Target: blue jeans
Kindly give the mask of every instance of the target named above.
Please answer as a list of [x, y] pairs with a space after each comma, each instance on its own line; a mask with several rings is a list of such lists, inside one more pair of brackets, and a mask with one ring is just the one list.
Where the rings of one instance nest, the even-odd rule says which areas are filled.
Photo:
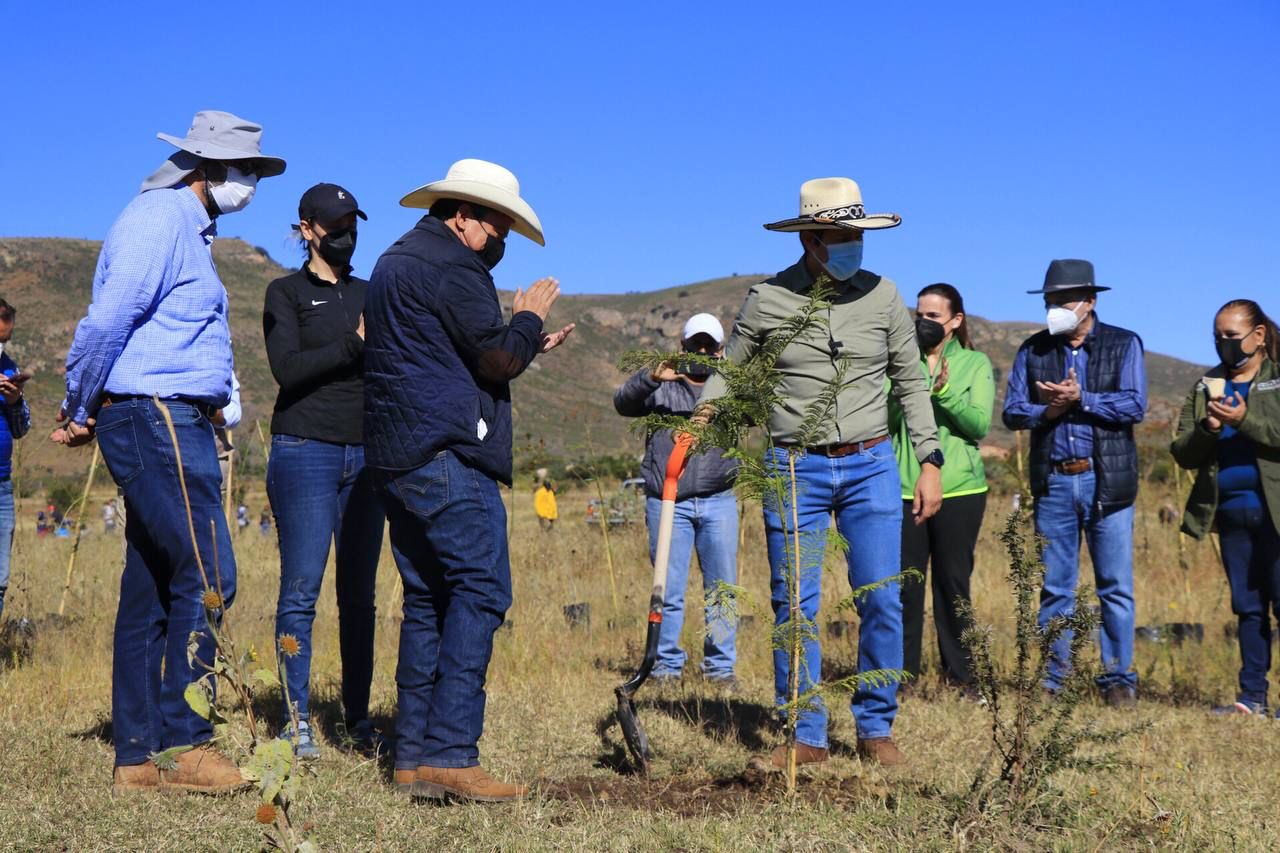
[[496, 481], [463, 463], [449, 451], [442, 451], [419, 468], [403, 472], [379, 470], [375, 473], [384, 496], [390, 527], [391, 544], [403, 582], [403, 611], [397, 672], [398, 706], [396, 769], [412, 769], [422, 765], [445, 768], [465, 768], [479, 764], [478, 740], [482, 734], [486, 699], [484, 688], [494, 637], [511, 603], [511, 581], [506, 534], [506, 512]]
[[7, 477], [0, 481], [0, 618], [3, 614], [5, 596], [10, 579], [10, 565], [12, 545], [15, 527], [15, 512], [13, 494], [13, 484], [11, 478]]
[[[737, 502], [732, 491], [728, 490], [711, 496], [685, 499], [676, 503], [668, 568], [668, 576], [657, 652], [656, 675], [678, 675], [682, 670], [688, 656], [679, 645], [684, 620], [685, 596], [692, 554], [696, 548], [703, 576], [704, 602], [719, 583], [736, 584], [736, 559], [738, 528]], [[706, 634], [703, 645], [704, 656], [702, 666], [704, 674], [713, 678], [733, 677], [736, 658], [736, 615], [708, 602], [705, 606]], [[646, 502], [646, 518], [649, 534], [651, 562], [656, 555], [661, 499], [649, 497]]]
[[198, 410], [184, 403], [168, 402], [182, 460], [182, 470], [191, 511], [189, 521], [179, 480], [174, 448], [162, 417], [152, 400], [127, 400], [101, 409], [97, 421], [97, 437], [105, 464], [124, 497], [127, 513], [125, 534], [127, 546], [114, 637], [112, 699], [113, 729], [117, 765], [142, 764], [152, 752], [175, 746], [202, 743], [212, 738], [212, 727], [189, 707], [183, 695], [188, 685], [206, 673], [202, 666], [188, 664], [187, 647], [191, 632], [202, 632], [195, 654], [202, 662], [213, 663], [214, 645], [208, 629], [202, 597], [205, 590], [191, 536], [194, 527], [198, 553], [211, 588], [217, 590], [219, 577], [225, 606], [232, 604], [236, 588], [236, 565], [220, 497], [221, 478], [212, 426]]
[[342, 698], [345, 721], [350, 726], [367, 718], [373, 667], [375, 616], [375, 579], [381, 548], [385, 516], [369, 470], [365, 468], [363, 447], [274, 434], [267, 474], [267, 488], [278, 535], [281, 558], [281, 579], [275, 626], [276, 637], [287, 633], [299, 639], [299, 655], [283, 659], [289, 692], [301, 719], [309, 719], [309, 679], [312, 655], [312, 628], [331, 544], [336, 543], [335, 570], [342, 676]]
[[[1079, 567], [1080, 537], [1083, 530], [1094, 566], [1096, 591], [1100, 604], [1102, 623], [1100, 637], [1102, 672], [1096, 683], [1104, 689], [1118, 683], [1136, 689], [1137, 675], [1132, 669], [1134, 651], [1135, 615], [1133, 564], [1134, 506], [1102, 512], [1095, 503], [1095, 474], [1091, 471], [1075, 475], [1050, 472], [1047, 494], [1035, 499], [1035, 524], [1037, 532], [1046, 540], [1043, 557], [1045, 567], [1039, 621], [1042, 630], [1053, 617], [1074, 613]], [[1068, 675], [1070, 632], [1064, 632], [1053, 649], [1044, 686], [1051, 690], [1059, 689]]]
[[1238, 639], [1241, 655], [1238, 699], [1242, 702], [1266, 706], [1269, 687], [1267, 679], [1272, 660], [1271, 611], [1280, 621], [1280, 537], [1265, 506], [1256, 509], [1219, 510], [1216, 517], [1222, 556], [1230, 588], [1232, 611], [1238, 618]]
[[[803, 615], [812, 622], [817, 619], [827, 532], [833, 513], [838, 531], [849, 543], [847, 558], [849, 581], [853, 588], [869, 585], [900, 573], [902, 503], [899, 474], [891, 442], [885, 442], [838, 459], [810, 453], [796, 459], [798, 517], [800, 536], [800, 601]], [[863, 596], [856, 602], [860, 621], [858, 648], [858, 671], [903, 669], [902, 609], [899, 584], [894, 581]], [[786, 500], [779, 513], [772, 500], [765, 500], [764, 516], [771, 573], [772, 604], [777, 626], [790, 619], [787, 581], [788, 563], [793, 544], [790, 499]], [[897, 684], [878, 687], [861, 687], [854, 693], [851, 705], [859, 739], [889, 737], [897, 708]], [[798, 720], [797, 741], [822, 749], [828, 745], [827, 712], [820, 697], [815, 697], [811, 707], [802, 711]], [[802, 697], [821, 677], [821, 652], [816, 630], [805, 641], [801, 658], [800, 693]], [[776, 700], [780, 706], [788, 701], [789, 651], [774, 650]], [[774, 449], [766, 463], [789, 481], [786, 450]]]

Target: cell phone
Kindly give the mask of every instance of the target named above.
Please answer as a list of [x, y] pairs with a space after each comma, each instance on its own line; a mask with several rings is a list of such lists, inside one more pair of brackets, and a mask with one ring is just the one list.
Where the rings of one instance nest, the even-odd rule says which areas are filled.
[[33, 374], [27, 371], [23, 371], [11, 376], [5, 374], [4, 378], [16, 385], [20, 385], [26, 382], [32, 378]]
[[683, 361], [678, 363], [676, 370], [678, 374], [683, 375], [696, 381], [704, 381], [711, 376], [713, 369], [708, 365], [698, 362], [685, 362]]

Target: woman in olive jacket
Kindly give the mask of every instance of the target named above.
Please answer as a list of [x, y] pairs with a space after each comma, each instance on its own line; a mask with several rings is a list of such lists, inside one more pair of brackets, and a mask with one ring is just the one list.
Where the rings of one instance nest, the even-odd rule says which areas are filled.
[[1183, 406], [1171, 451], [1179, 466], [1198, 471], [1184, 516], [1182, 530], [1198, 539], [1216, 528], [1230, 588], [1233, 613], [1237, 616], [1241, 663], [1237, 702], [1214, 709], [1216, 713], [1267, 714], [1268, 674], [1271, 663], [1271, 609], [1280, 621], [1280, 455], [1280, 330], [1253, 300], [1233, 300], [1222, 307], [1215, 317], [1214, 334], [1220, 364], [1195, 385]]
[[[995, 392], [993, 372], [988, 356], [971, 348], [961, 294], [951, 284], [937, 283], [919, 291], [916, 313], [917, 336], [921, 352], [921, 369], [929, 381], [933, 408], [945, 462], [942, 469], [943, 502], [939, 512], [923, 524], [915, 524], [910, 512], [903, 513], [901, 561], [902, 570], [913, 568], [923, 575], [931, 562], [934, 619], [944, 679], [955, 686], [965, 687], [973, 683], [970, 662], [960, 637], [967, 625], [962, 604], [968, 605], [975, 547], [985, 511], [987, 483], [978, 444], [990, 428]], [[920, 674], [925, 594], [924, 577], [904, 581], [900, 586], [903, 609], [904, 669], [916, 678]], [[890, 397], [890, 430], [899, 464], [903, 501], [911, 504], [920, 467], [912, 451], [905, 419]]]

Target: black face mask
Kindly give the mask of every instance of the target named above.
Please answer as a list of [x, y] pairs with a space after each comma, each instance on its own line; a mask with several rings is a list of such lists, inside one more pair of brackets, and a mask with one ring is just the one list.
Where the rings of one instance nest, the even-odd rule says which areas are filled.
[[1229, 369], [1237, 369], [1245, 365], [1257, 351], [1256, 347], [1252, 352], [1245, 352], [1242, 339], [1218, 338], [1215, 342], [1215, 348], [1223, 366]]
[[505, 252], [505, 240], [487, 234], [487, 238], [485, 246], [477, 252], [480, 258], [487, 268], [491, 270], [503, 259]]
[[328, 232], [320, 239], [318, 251], [322, 258], [331, 265], [342, 267], [348, 266], [356, 248], [357, 234], [355, 228]]
[[942, 324], [925, 317], [917, 317], [916, 322], [916, 331], [919, 345], [922, 350], [930, 351], [943, 341], [947, 332]]

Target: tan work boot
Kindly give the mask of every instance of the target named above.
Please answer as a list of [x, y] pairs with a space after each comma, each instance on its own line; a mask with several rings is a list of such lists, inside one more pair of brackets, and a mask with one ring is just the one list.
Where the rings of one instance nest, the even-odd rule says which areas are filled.
[[149, 760], [141, 764], [135, 765], [116, 766], [114, 769], [112, 791], [113, 795], [123, 795], [144, 792], [154, 792], [158, 789], [159, 779], [159, 772], [157, 766]]
[[[787, 765], [787, 745], [777, 746], [768, 756], [760, 755], [754, 756], [749, 760], [748, 769], [763, 772], [775, 772], [785, 770]], [[796, 747], [796, 761], [797, 767], [805, 765], [819, 764], [827, 762], [829, 758], [829, 750], [825, 748], [820, 748], [797, 742]]]
[[396, 793], [412, 797], [415, 793], [415, 785], [417, 778], [417, 769], [395, 769], [393, 776], [393, 785]]
[[464, 768], [442, 768], [423, 765], [417, 768], [413, 796], [421, 798], [438, 799], [454, 798], [482, 802], [504, 802], [523, 798], [527, 792], [526, 786], [502, 782], [493, 778], [480, 766]]
[[906, 756], [899, 749], [890, 736], [881, 738], [859, 739], [857, 743], [857, 753], [860, 758], [877, 763], [886, 768], [898, 766], [906, 762]]
[[213, 794], [229, 793], [247, 787], [250, 783], [244, 780], [237, 766], [208, 743], [177, 755], [175, 770], [161, 770], [159, 774], [159, 786], [162, 791]]

